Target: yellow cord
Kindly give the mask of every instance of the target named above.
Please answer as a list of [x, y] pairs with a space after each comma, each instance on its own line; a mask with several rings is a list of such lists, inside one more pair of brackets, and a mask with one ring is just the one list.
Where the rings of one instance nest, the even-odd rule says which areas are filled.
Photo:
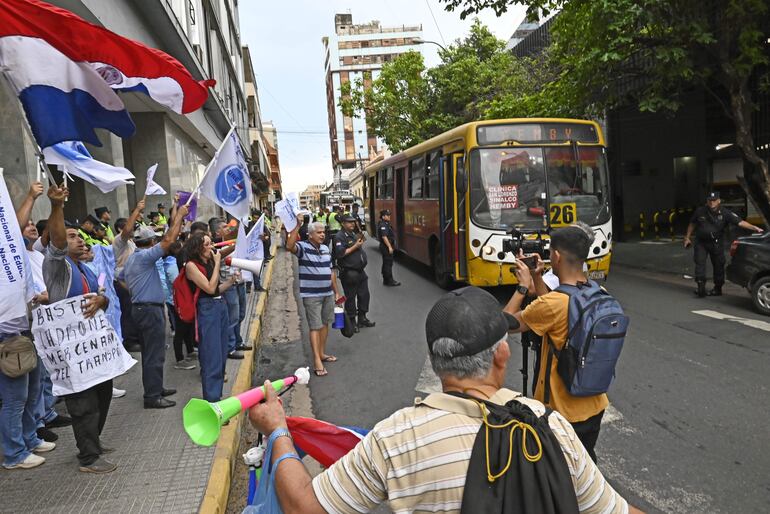
[[[512, 461], [513, 447], [513, 435], [517, 428], [522, 429], [522, 452], [524, 456], [529, 462], [534, 463], [540, 460], [542, 456], [542, 445], [538, 435], [532, 426], [515, 419], [501, 425], [496, 425], [489, 423], [486, 410], [484, 406], [481, 402], [476, 401], [482, 413], [482, 419], [485, 426], [485, 439], [486, 459], [487, 477], [489, 482], [493, 482], [505, 474], [508, 470]], [[499, 473], [493, 474], [491, 470], [489, 447], [489, 429], [503, 429], [511, 426], [509, 437], [509, 453], [507, 463]], [[538, 452], [534, 455], [529, 454], [526, 444], [528, 432], [533, 436], [538, 447]]]

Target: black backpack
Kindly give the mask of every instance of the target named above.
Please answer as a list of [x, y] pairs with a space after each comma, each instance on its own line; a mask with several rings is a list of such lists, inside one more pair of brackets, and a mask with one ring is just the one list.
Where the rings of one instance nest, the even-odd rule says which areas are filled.
[[472, 450], [462, 499], [461, 514], [529, 513], [548, 514], [577, 514], [579, 510], [577, 500], [570, 473], [564, 454], [548, 423], [548, 417], [553, 411], [547, 408], [545, 414], [539, 417], [527, 406], [513, 399], [503, 406], [477, 399], [461, 393], [449, 392], [448, 394], [475, 401], [486, 407], [487, 414], [476, 437]]

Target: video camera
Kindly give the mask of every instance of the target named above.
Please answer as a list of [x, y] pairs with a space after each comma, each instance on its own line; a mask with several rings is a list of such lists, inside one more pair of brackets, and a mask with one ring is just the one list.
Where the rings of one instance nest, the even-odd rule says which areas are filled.
[[[546, 241], [542, 236], [546, 231], [537, 230], [529, 231], [513, 228], [508, 232], [511, 238], [503, 240], [502, 247], [504, 253], [512, 253], [517, 256], [520, 250], [525, 254], [538, 254], [544, 260], [549, 259], [549, 252], [546, 248]], [[537, 238], [528, 238], [526, 237], [534, 234]]]

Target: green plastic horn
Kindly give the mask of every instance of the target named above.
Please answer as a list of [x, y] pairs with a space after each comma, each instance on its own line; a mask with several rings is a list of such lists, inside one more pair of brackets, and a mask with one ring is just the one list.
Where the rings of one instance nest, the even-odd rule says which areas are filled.
[[[202, 446], [210, 446], [217, 442], [222, 425], [233, 417], [259, 403], [265, 397], [264, 385], [214, 403], [199, 399], [192, 398], [183, 410], [183, 423], [185, 431], [193, 442]], [[309, 383], [309, 368], [299, 368], [294, 375], [280, 380], [273, 381], [271, 385], [276, 392], [294, 383], [305, 384]]]

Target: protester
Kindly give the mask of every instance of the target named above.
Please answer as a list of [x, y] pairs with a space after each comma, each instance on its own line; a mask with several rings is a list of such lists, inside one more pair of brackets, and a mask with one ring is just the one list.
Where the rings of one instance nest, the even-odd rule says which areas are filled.
[[112, 244], [114, 240], [114, 233], [110, 224], [111, 218], [111, 214], [110, 210], [106, 207], [99, 207], [94, 210], [96, 217], [105, 231], [106, 239], [109, 244]]
[[[552, 344], [557, 352], [564, 347], [568, 333], [568, 318], [569, 296], [556, 291], [543, 294], [546, 290], [539, 272], [532, 274], [528, 267], [520, 259], [515, 262], [519, 287], [503, 310], [515, 316], [520, 325], [516, 332], [532, 331], [543, 338], [540, 347], [539, 368], [534, 389], [535, 398], [561, 414], [570, 422], [592, 459], [596, 462], [595, 446], [600, 432], [602, 415], [609, 404], [606, 393], [593, 396], [578, 397], [570, 394], [558, 372], [558, 356], [554, 355], [548, 372], [547, 359]], [[561, 284], [574, 285], [585, 282], [584, 264], [591, 246], [593, 234], [589, 235], [585, 227], [573, 225], [555, 230], [551, 235], [550, 256], [552, 268]], [[542, 294], [522, 311], [521, 306], [529, 289]], [[546, 403], [546, 389], [550, 397]], [[538, 270], [543, 267], [538, 263]]]
[[200, 290], [196, 308], [198, 336], [198, 347], [203, 399], [212, 402], [220, 401], [222, 394], [227, 358], [228, 340], [231, 333], [226, 302], [221, 295], [235, 284], [232, 276], [220, 284], [220, 276], [221, 252], [215, 252], [211, 239], [208, 235], [196, 233], [185, 244], [184, 251], [189, 260], [185, 265], [185, 272], [191, 286]]
[[[227, 347], [228, 351], [227, 356], [230, 359], [244, 359], [243, 351], [247, 349], [245, 345], [238, 345], [235, 333], [238, 325], [239, 313], [239, 298], [237, 290], [233, 287], [223, 291], [223, 296], [228, 306], [229, 334], [227, 341]], [[228, 226], [222, 218], [213, 218], [209, 220], [210, 230], [213, 235], [213, 242], [218, 243], [233, 239], [237, 234], [237, 227]], [[237, 271], [222, 262], [220, 268], [220, 280], [224, 281], [232, 277], [237, 283], [238, 275]], [[234, 251], [235, 246], [231, 245], [217, 250], [221, 257], [225, 257]], [[248, 350], [252, 349], [249, 345]]]
[[142, 353], [142, 380], [144, 388], [144, 409], [173, 407], [177, 403], [165, 398], [176, 393], [175, 389], [165, 388], [163, 384], [163, 372], [166, 348], [164, 310], [166, 300], [159, 275], [155, 266], [155, 262], [167, 255], [171, 246], [179, 235], [183, 219], [187, 212], [187, 207], [183, 206], [174, 220], [170, 229], [159, 243], [155, 244], [156, 234], [150, 227], [140, 227], [134, 231], [135, 252], [128, 258], [123, 271], [123, 276], [131, 295], [132, 307], [132, 318], [141, 332], [143, 344]]
[[126, 262], [136, 249], [133, 239], [134, 230], [145, 204], [145, 200], [139, 200], [128, 219], [120, 218], [115, 222], [115, 231], [117, 235], [113, 241], [113, 249], [115, 261], [115, 277], [114, 286], [120, 302], [121, 314], [121, 328], [124, 346], [128, 352], [137, 352], [141, 350], [141, 336], [132, 318], [131, 311], [131, 297], [127, 287], [118, 279], [122, 272]]
[[[85, 244], [75, 225], [65, 226], [63, 207], [69, 192], [67, 188], [51, 185], [48, 190], [48, 195], [51, 205], [51, 213], [48, 220], [48, 226], [50, 241], [43, 265], [43, 273], [49, 297], [51, 303], [88, 293], [97, 293], [90, 297], [82, 304], [85, 317], [93, 317], [99, 309], [105, 309], [108, 301], [104, 296], [98, 293], [99, 288], [96, 277], [85, 267], [79, 264], [78, 260], [85, 251]], [[102, 444], [100, 436], [106, 421], [112, 397], [112, 378], [77, 393], [65, 395], [64, 399], [67, 410], [72, 419], [72, 426], [79, 452], [78, 457], [80, 471], [91, 473], [109, 473], [118, 467], [100, 456], [109, 449]]]
[[[488, 483], [485, 469], [483, 476], [470, 477], [472, 452], [477, 436], [484, 438], [482, 412], [490, 409], [481, 402], [503, 405], [509, 402], [529, 409], [537, 416], [546, 416], [547, 427], [557, 444], [547, 447], [562, 454], [544, 456], [552, 462], [566, 463], [561, 482], [570, 496], [547, 497], [552, 491], [531, 490], [541, 477], [504, 476], [505, 480], [514, 481], [526, 495], [546, 496], [546, 500], [570, 504], [585, 513], [638, 513], [608, 484], [580, 442], [570, 424], [556, 411], [547, 412], [543, 404], [502, 387], [511, 353], [506, 338], [509, 329], [516, 326], [516, 321], [501, 312], [494, 296], [478, 288], [467, 287], [445, 294], [433, 306], [426, 320], [426, 336], [430, 361], [441, 382], [443, 392], [432, 394], [378, 423], [356, 447], [325, 471], [312, 479], [298, 456], [288, 431], [283, 407], [272, 387], [267, 386], [266, 401], [250, 409], [249, 417], [253, 425], [272, 442], [272, 463], [281, 462], [274, 470], [276, 492], [284, 512], [320, 513], [324, 512], [349, 513], [368, 512], [384, 501], [395, 512], [429, 511], [453, 512], [472, 511], [463, 495], [467, 483], [472, 478]], [[486, 491], [480, 491], [467, 500], [478, 502]], [[522, 469], [551, 473], [541, 467], [529, 466]]]
[[326, 344], [330, 325], [334, 319], [334, 304], [340, 297], [337, 290], [336, 277], [332, 267], [331, 254], [328, 247], [323, 244], [325, 237], [325, 226], [319, 222], [313, 222], [308, 227], [308, 241], [298, 241], [301, 216], [294, 230], [287, 235], [286, 249], [297, 256], [299, 269], [300, 293], [308, 322], [310, 343], [313, 354], [313, 371], [316, 376], [324, 376], [328, 374], [323, 363], [337, 361], [337, 357], [325, 353]]

